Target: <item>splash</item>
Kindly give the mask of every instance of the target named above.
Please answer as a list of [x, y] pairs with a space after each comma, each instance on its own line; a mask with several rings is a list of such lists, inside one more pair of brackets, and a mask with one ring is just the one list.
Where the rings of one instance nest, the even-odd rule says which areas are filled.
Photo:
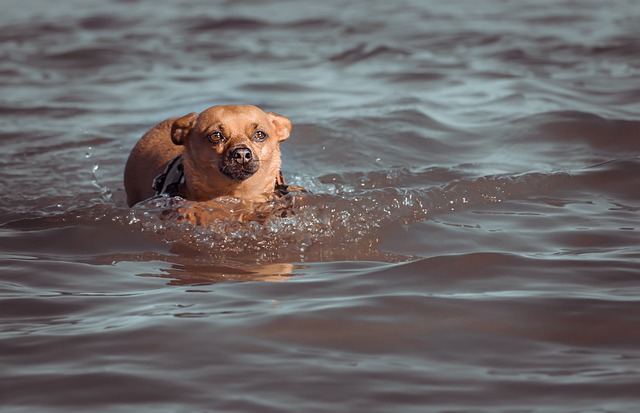
[[[305, 261], [315, 260], [372, 259], [394, 260], [392, 256], [378, 250], [380, 228], [395, 225], [405, 225], [429, 219], [434, 214], [471, 208], [527, 197], [557, 187], [571, 177], [569, 173], [532, 173], [513, 176], [499, 175], [474, 178], [461, 177], [444, 184], [437, 184], [420, 188], [398, 186], [397, 178], [402, 181], [422, 179], [426, 181], [443, 176], [443, 170], [433, 170], [412, 174], [407, 171], [378, 172], [324, 176], [316, 189], [325, 189], [321, 194], [290, 194], [259, 206], [258, 211], [249, 219], [237, 200], [229, 200], [207, 203], [206, 207], [178, 198], [159, 197], [139, 205], [130, 212], [129, 223], [140, 225], [142, 230], [156, 234], [166, 242], [181, 243], [216, 254], [252, 254], [263, 260], [290, 259]], [[183, 212], [192, 208], [202, 208], [218, 217], [201, 225], [195, 225], [185, 220]]]

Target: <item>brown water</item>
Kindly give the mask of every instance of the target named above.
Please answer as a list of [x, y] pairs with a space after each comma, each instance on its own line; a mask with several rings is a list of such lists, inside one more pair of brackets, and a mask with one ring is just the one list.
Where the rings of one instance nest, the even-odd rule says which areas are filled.
[[[284, 412], [639, 412], [640, 402], [640, 5], [637, 1], [347, 1], [226, 1], [182, 0], [173, 2], [5, 0], [0, 17], [1, 142], [0, 259], [0, 410], [4, 412]], [[202, 230], [161, 218], [166, 204], [126, 208], [121, 175], [130, 149], [145, 130], [165, 118], [228, 103], [248, 103], [289, 116], [295, 133], [283, 145], [284, 173], [290, 182], [312, 189], [313, 195], [285, 198], [277, 205], [295, 212], [262, 225], [222, 221]]]

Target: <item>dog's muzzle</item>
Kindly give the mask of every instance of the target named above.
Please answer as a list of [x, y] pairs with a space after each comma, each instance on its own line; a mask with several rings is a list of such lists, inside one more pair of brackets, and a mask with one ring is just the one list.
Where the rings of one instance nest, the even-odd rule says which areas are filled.
[[221, 172], [232, 179], [237, 180], [245, 180], [254, 174], [259, 168], [259, 163], [250, 148], [243, 146], [239, 146], [229, 150], [224, 158], [223, 163], [221, 168]]
[[248, 148], [244, 147], [239, 147], [234, 149], [231, 153], [230, 157], [236, 162], [241, 164], [245, 164], [251, 161], [253, 157], [252, 151]]

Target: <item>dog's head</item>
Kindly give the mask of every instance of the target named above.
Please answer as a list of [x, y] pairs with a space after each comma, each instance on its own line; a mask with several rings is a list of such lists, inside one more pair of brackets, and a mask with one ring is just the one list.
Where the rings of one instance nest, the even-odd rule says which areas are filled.
[[274, 113], [266, 113], [254, 106], [216, 106], [206, 110], [199, 114], [191, 113], [175, 120], [172, 125], [171, 138], [174, 144], [185, 146], [183, 151], [187, 188], [194, 200], [205, 200], [224, 195], [253, 199], [267, 192], [272, 192], [275, 180], [281, 166], [279, 143], [288, 138], [291, 130], [291, 123], [289, 119]]

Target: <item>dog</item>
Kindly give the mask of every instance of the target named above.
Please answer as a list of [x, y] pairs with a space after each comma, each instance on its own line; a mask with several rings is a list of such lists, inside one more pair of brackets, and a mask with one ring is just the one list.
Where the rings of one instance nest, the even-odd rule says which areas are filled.
[[182, 117], [167, 119], [149, 130], [137, 143], [131, 152], [125, 166], [124, 181], [127, 202], [130, 207], [156, 196], [179, 196], [189, 201], [203, 202], [224, 198], [233, 198], [248, 204], [264, 202], [287, 193], [291, 190], [304, 190], [298, 187], [287, 187], [280, 172], [281, 162], [280, 144], [290, 136], [292, 124], [288, 118], [272, 112], [266, 113], [254, 105], [212, 106], [200, 113], [190, 113]]

